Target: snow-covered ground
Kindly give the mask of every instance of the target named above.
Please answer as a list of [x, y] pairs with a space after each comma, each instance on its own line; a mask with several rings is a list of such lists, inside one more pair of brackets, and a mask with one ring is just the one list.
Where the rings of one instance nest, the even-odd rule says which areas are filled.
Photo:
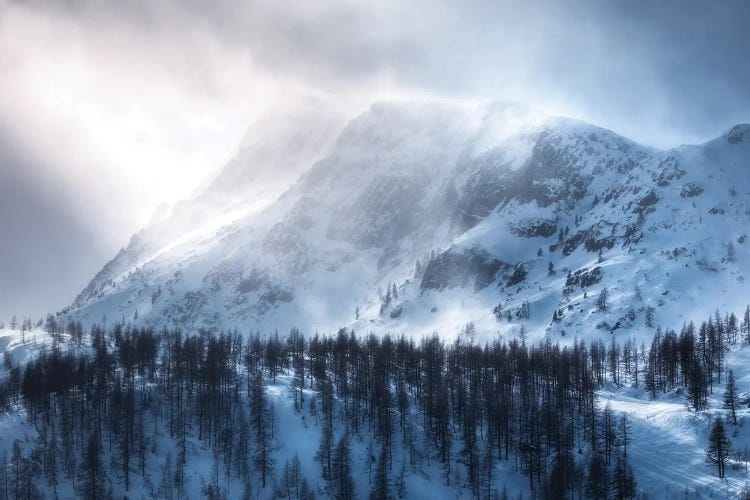
[[[659, 151], [639, 145], [608, 130], [574, 120], [550, 117], [507, 103], [465, 108], [452, 103], [378, 103], [345, 126], [323, 157], [310, 154], [310, 167], [281, 197], [272, 189], [270, 199], [248, 191], [246, 185], [221, 184], [229, 196], [243, 198], [242, 204], [195, 221], [195, 211], [178, 211], [138, 235], [96, 276], [64, 315], [91, 324], [103, 319], [140, 322], [152, 326], [284, 332], [295, 326], [306, 332], [332, 332], [343, 325], [361, 331], [454, 336], [470, 320], [484, 339], [516, 335], [523, 324], [532, 340], [548, 335], [558, 341], [619, 335], [649, 342], [654, 330], [643, 327], [646, 309], [654, 308], [655, 325], [667, 326], [704, 318], [716, 308], [736, 311], [745, 306], [745, 270], [750, 264], [749, 233], [750, 203], [750, 126], [740, 125], [706, 144]], [[606, 311], [596, 311], [595, 301], [604, 287], [611, 297]], [[226, 166], [229, 178], [242, 170], [240, 159]], [[398, 296], [383, 306], [388, 285], [397, 287]], [[584, 282], [566, 286], [569, 274], [583, 273]], [[492, 311], [498, 304], [511, 319], [497, 319]], [[528, 319], [516, 315], [524, 304], [530, 305]], [[432, 273], [433, 287], [424, 286], [425, 272]], [[476, 259], [486, 259], [486, 268], [477, 268]], [[520, 267], [523, 279], [510, 279]], [[464, 281], [450, 274], [460, 268]], [[561, 321], [551, 321], [557, 309]]]
[[42, 351], [51, 349], [54, 343], [58, 342], [62, 345], [70, 346], [70, 336], [66, 334], [59, 334], [55, 337], [40, 329], [33, 329], [30, 331], [24, 331], [7, 329], [0, 329], [0, 355], [2, 361], [0, 368], [3, 374], [7, 373], [6, 364], [6, 357], [14, 365], [24, 366], [27, 362], [36, 358]]
[[[510, 103], [471, 107], [442, 103], [378, 103], [335, 133], [328, 117], [320, 134], [276, 137], [272, 129], [263, 141], [246, 144], [215, 182], [151, 224], [114, 258], [60, 316], [87, 324], [118, 321], [170, 328], [281, 332], [297, 326], [306, 334], [335, 332], [341, 325], [359, 332], [403, 334], [416, 338], [435, 332], [450, 338], [473, 322], [479, 342], [515, 336], [524, 328], [531, 342], [547, 337], [555, 342], [629, 340], [649, 345], [656, 327], [672, 328], [710, 316], [715, 310], [741, 312], [747, 303], [746, 271], [750, 266], [750, 125], [738, 125], [705, 144], [658, 150], [637, 144], [608, 130], [570, 119], [550, 117]], [[632, 464], [639, 484], [657, 498], [683, 497], [686, 493], [722, 499], [736, 494], [746, 485], [746, 473], [732, 468], [721, 482], [703, 457], [711, 420], [721, 413], [722, 386], [714, 387], [708, 411], [695, 414], [680, 394], [660, 395], [655, 402], [635, 389], [611, 387], [600, 391], [600, 403], [633, 416]], [[310, 458], [317, 444], [315, 425], [290, 409], [285, 378], [268, 389], [277, 411], [279, 466], [297, 450], [310, 478], [317, 477]], [[19, 344], [16, 332], [1, 331], [0, 342], [19, 363], [31, 358], [51, 340], [39, 331]], [[265, 192], [244, 175], [258, 164], [267, 172], [282, 166], [289, 161], [301, 177]], [[442, 498], [461, 494], [431, 479], [440, 475], [426, 466], [425, 475], [410, 475], [406, 487]], [[740, 393], [750, 394], [750, 365], [747, 347], [731, 353], [727, 362], [734, 369]], [[740, 449], [750, 442], [750, 412], [743, 408], [732, 440]], [[498, 481], [523, 488], [524, 479], [509, 466], [499, 471]], [[353, 457], [360, 471], [366, 470], [366, 442], [353, 442]], [[356, 477], [358, 492], [366, 493], [369, 476]], [[604, 309], [596, 304], [604, 289], [608, 297]], [[224, 197], [232, 203], [206, 208]], [[212, 461], [195, 448], [196, 460]], [[645, 325], [652, 310], [653, 326]]]
[[[319, 496], [326, 497], [327, 483], [321, 476], [321, 466], [315, 459], [320, 440], [320, 417], [311, 415], [308, 406], [317, 393], [309, 388], [304, 390], [305, 405], [300, 411], [296, 411], [290, 392], [292, 376], [283, 374], [278, 376], [275, 382], [267, 381], [266, 395], [273, 412], [273, 454], [276, 472], [265, 489], [254, 481], [249, 488], [237, 477], [226, 478], [225, 464], [215, 458], [211, 448], [193, 434], [188, 436], [185, 496], [191, 499], [205, 498], [204, 489], [213, 482], [218, 473], [220, 487], [231, 498], [241, 498], [248, 492], [252, 498], [273, 498], [275, 487], [286, 462], [298, 456], [303, 475]], [[179, 443], [169, 437], [169, 430], [160, 424], [156, 432], [157, 438], [149, 447], [147, 476], [143, 477], [134, 469], [128, 494], [132, 498], [158, 498], [166, 470], [173, 474], [174, 462], [180, 451]], [[465, 486], [447, 486], [442, 478], [443, 471], [436, 460], [422, 459], [415, 470], [407, 464], [402, 493], [405, 498], [462, 498], [468, 494]], [[30, 332], [4, 329], [0, 331], [0, 354], [13, 360], [13, 364], [23, 366], [58, 340], [63, 349], [80, 349], [72, 344], [67, 334], [56, 338], [46, 332], [36, 329]], [[376, 467], [375, 437], [364, 427], [358, 435], [352, 435], [351, 445], [352, 473], [358, 498], [366, 498], [372, 488]], [[14, 442], [18, 442], [24, 455], [28, 456], [32, 453], [38, 433], [37, 428], [26, 420], [26, 411], [22, 405], [0, 415], [0, 455], [6, 453], [10, 456]], [[514, 495], [525, 491], [529, 480], [514, 468], [513, 462], [498, 462], [496, 466], [496, 488], [498, 492], [505, 491]], [[395, 445], [393, 470], [398, 471], [407, 460], [408, 452], [401, 447], [401, 435], [394, 436]], [[60, 498], [74, 498], [77, 494], [74, 483], [62, 480], [57, 491]], [[121, 478], [113, 475], [110, 482], [116, 497], [125, 494]], [[103, 464], [114, 464], [115, 457], [113, 447], [103, 446]], [[334, 442], [340, 439], [345, 431], [337, 421]], [[109, 474], [118, 474], [110, 469]], [[391, 484], [394, 492], [397, 485]], [[0, 378], [8, 375], [3, 372]]]
[[[719, 479], [713, 466], [706, 462], [705, 453], [710, 426], [714, 418], [728, 415], [722, 407], [724, 384], [715, 384], [706, 411], [694, 412], [682, 391], [661, 394], [654, 400], [642, 389], [634, 389], [632, 377], [619, 387], [610, 384], [597, 392], [600, 409], [608, 404], [615, 412], [628, 414], [631, 425], [631, 441], [628, 447], [628, 456], [635, 473], [638, 489], [647, 493], [650, 498], [732, 498], [737, 496], [750, 481], [744, 462], [735, 460], [728, 468], [726, 479]], [[314, 460], [320, 437], [320, 421], [306, 408], [316, 394], [308, 388], [304, 391], [305, 407], [297, 412], [290, 394], [291, 375], [283, 374], [267, 386], [267, 398], [273, 409], [274, 454], [278, 477], [285, 463], [298, 455], [304, 475], [316, 492], [326, 492], [326, 482], [320, 477], [320, 465]], [[192, 436], [188, 441], [189, 456], [186, 468], [188, 498], [202, 498], [202, 492], [218, 471], [222, 487], [235, 499], [248, 491], [239, 479], [225, 477], [222, 463], [218, 463], [205, 443]], [[145, 479], [136, 473], [132, 474], [130, 496], [158, 496], [164, 472], [171, 466], [179, 452], [179, 445], [170, 438], [168, 429], [159, 429], [157, 441], [148, 456], [149, 473]], [[443, 471], [436, 461], [422, 460], [416, 470], [408, 469], [402, 491], [406, 498], [461, 498], [470, 495], [465, 488], [444, 485]], [[56, 342], [52, 336], [40, 330], [25, 332], [5, 329], [0, 331], [0, 353], [23, 365]], [[0, 416], [0, 453], [9, 451], [17, 439], [25, 453], [30, 453], [37, 434], [35, 427], [26, 421], [24, 408], [20, 407]], [[355, 486], [359, 497], [365, 497], [371, 489], [375, 468], [373, 461], [373, 439], [365, 429], [359, 437], [353, 436], [351, 446]], [[728, 352], [725, 366], [734, 372], [740, 399], [744, 401], [750, 394], [750, 346], [743, 345]], [[498, 492], [506, 490], [513, 499], [520, 493], [528, 493], [528, 479], [516, 469], [512, 460], [496, 462], [495, 488]], [[735, 452], [750, 448], [750, 411], [745, 403], [737, 412], [737, 426], [726, 424]], [[408, 451], [400, 449], [401, 437], [396, 435], [393, 470], [398, 470], [406, 459]], [[260, 498], [269, 498], [273, 490], [272, 485], [263, 490], [256, 484], [251, 494]], [[63, 497], [76, 495], [73, 486], [62, 482], [59, 492]], [[58, 338], [64, 348], [73, 348], [66, 335]], [[337, 427], [335, 440], [343, 434], [343, 429]]]
[[[704, 411], [697, 412], [692, 409], [683, 391], [657, 395], [655, 401], [643, 388], [633, 389], [631, 379], [629, 387], [620, 388], [610, 385], [598, 392], [600, 409], [609, 404], [614, 411], [628, 414], [632, 427], [632, 440], [628, 453], [639, 487], [655, 498], [736, 498], [750, 482], [750, 478], [743, 460], [733, 460], [727, 468], [726, 479], [719, 479], [715, 466], [706, 462], [706, 451], [711, 424], [716, 417], [724, 418], [728, 436], [732, 442], [733, 450], [740, 453], [750, 448], [750, 410], [747, 403], [738, 405], [736, 426], [727, 420], [728, 410], [723, 409], [725, 384], [715, 384], [714, 389], [708, 400], [708, 408]], [[734, 370], [739, 399], [745, 401], [750, 392], [750, 346], [744, 345], [727, 354], [726, 368]]]

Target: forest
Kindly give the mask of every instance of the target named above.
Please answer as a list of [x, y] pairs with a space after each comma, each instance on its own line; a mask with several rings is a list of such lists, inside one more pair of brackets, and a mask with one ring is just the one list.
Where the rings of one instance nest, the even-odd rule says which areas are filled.
[[[46, 321], [54, 342], [23, 367], [5, 358], [8, 375], [0, 385], [0, 404], [5, 412], [23, 414], [36, 433], [31, 447], [17, 441], [0, 459], [0, 498], [57, 498], [62, 484], [72, 485], [77, 496], [94, 499], [128, 495], [135, 476], [144, 478], [150, 497], [182, 498], [193, 494], [186, 472], [194, 442], [213, 451], [212, 480], [200, 485], [203, 497], [230, 498], [229, 483], [241, 483], [245, 498], [402, 498], [407, 476], [438, 466], [443, 483], [470, 498], [509, 498], [496, 476], [496, 463], [504, 461], [527, 478], [527, 495], [532, 498], [563, 498], [622, 499], [642, 497], [629, 463], [630, 424], [626, 414], [618, 414], [598, 402], [596, 391], [606, 385], [644, 387], [651, 397], [680, 389], [696, 412], [705, 409], [708, 394], [719, 384], [727, 383], [725, 402], [730, 421], [739, 402], [731, 371], [725, 369], [723, 355], [734, 345], [750, 341], [750, 307], [741, 322], [733, 314], [709, 318], [698, 327], [688, 323], [679, 332], [657, 329], [650, 347], [612, 335], [610, 341], [557, 343], [548, 338], [530, 346], [524, 337], [480, 343], [470, 323], [452, 341], [434, 335], [419, 338], [362, 335], [341, 328], [336, 334], [307, 336], [294, 328], [288, 335], [162, 331], [122, 324], [92, 327], [86, 334], [80, 324]], [[279, 432], [268, 387], [283, 387], [298, 413], [316, 427], [319, 437], [315, 456], [319, 477], [304, 477], [298, 457], [279, 463], [274, 448]], [[350, 450], [353, 441], [367, 442], [367, 471], [354, 470]], [[720, 476], [731, 457], [722, 428], [713, 455]], [[157, 461], [162, 435], [168, 436], [177, 452]], [[369, 491], [358, 491], [353, 476], [368, 473]]]

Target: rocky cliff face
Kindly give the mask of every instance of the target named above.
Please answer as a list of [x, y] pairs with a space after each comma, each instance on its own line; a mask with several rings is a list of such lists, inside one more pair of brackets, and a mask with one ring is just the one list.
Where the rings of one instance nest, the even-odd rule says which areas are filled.
[[[139, 234], [99, 273], [65, 314], [87, 321], [120, 320], [146, 322], [156, 326], [269, 331], [276, 328], [333, 329], [343, 325], [365, 331], [453, 334], [469, 321], [484, 335], [514, 335], [522, 324], [534, 335], [593, 335], [644, 331], [646, 310], [654, 308], [656, 321], [705, 317], [704, 303], [736, 311], [743, 300], [732, 301], [743, 289], [748, 256], [746, 240], [750, 218], [750, 127], [741, 124], [707, 144], [662, 151], [641, 146], [607, 130], [569, 119], [545, 117], [512, 103], [469, 108], [439, 103], [379, 103], [332, 134], [334, 119], [306, 120], [302, 131], [281, 127], [271, 138], [239, 153], [206, 189]], [[262, 186], [268, 172], [293, 164], [285, 181]], [[608, 298], [603, 308], [596, 300], [606, 287]]]

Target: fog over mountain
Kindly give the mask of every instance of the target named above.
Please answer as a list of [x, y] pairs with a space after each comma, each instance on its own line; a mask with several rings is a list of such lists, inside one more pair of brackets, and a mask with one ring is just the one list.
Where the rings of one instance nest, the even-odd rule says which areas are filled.
[[[58, 179], [55, 189], [70, 199], [70, 224], [80, 224], [97, 237], [96, 250], [78, 251], [78, 237], [57, 242], [67, 248], [66, 269], [90, 269], [87, 251], [94, 251], [100, 261], [127, 241], [130, 235], [149, 220], [157, 206], [182, 199], [232, 157], [247, 128], [270, 108], [283, 107], [300, 96], [316, 95], [355, 115], [380, 99], [440, 97], [467, 101], [518, 100], [551, 112], [603, 125], [645, 144], [667, 147], [709, 139], [731, 124], [747, 120], [750, 71], [741, 61], [747, 60], [746, 3], [723, 2], [707, 10], [698, 2], [541, 2], [470, 2], [467, 6], [438, 1], [358, 3], [327, 1], [301, 6], [294, 2], [171, 2], [131, 2], [116, 6], [99, 2], [5, 2], [0, 5], [1, 123], [14, 134], [14, 158], [2, 158], [3, 169], [28, 179], [48, 170]], [[9, 266], [23, 269], [23, 277], [7, 279], [5, 286], [29, 296], [25, 283], [51, 283], [53, 272], [43, 263], [32, 268], [16, 260]], [[71, 293], [59, 293], [51, 301], [25, 302], [6, 296], [3, 310], [38, 315], [69, 300]], [[41, 235], [54, 225], [47, 216], [34, 218]], [[26, 248], [45, 246], [42, 239], [35, 239]], [[16, 209], [21, 212], [37, 210], [26, 203]]]
[[[471, 321], [482, 336], [509, 335], [523, 324], [531, 338], [592, 330], [638, 330], [637, 311], [646, 304], [659, 317], [691, 321], [710, 314], [715, 307], [742, 307], [744, 244], [750, 207], [747, 203], [748, 125], [738, 124], [704, 144], [662, 150], [638, 144], [607, 129], [565, 117], [554, 117], [519, 103], [499, 102], [476, 105], [411, 100], [378, 102], [345, 124], [321, 104], [274, 119], [286, 126], [268, 129], [262, 120], [252, 128], [237, 155], [199, 192], [158, 216], [99, 272], [64, 315], [89, 324], [106, 318], [166, 327], [253, 331], [287, 330], [330, 331], [340, 327], [416, 335], [434, 331], [450, 335]], [[302, 172], [293, 184], [248, 183], [242, 179], [265, 180], [267, 164]], [[585, 293], [590, 286], [607, 289], [612, 303], [607, 317], [592, 313]], [[704, 299], [708, 292], [714, 299], [707, 308]], [[499, 309], [509, 320], [497, 322]]]
[[0, 1], [0, 498], [312, 499], [399, 498], [545, 499], [750, 498], [750, 362], [750, 240], [750, 3], [542, 1], [256, 1], [138, 0]]

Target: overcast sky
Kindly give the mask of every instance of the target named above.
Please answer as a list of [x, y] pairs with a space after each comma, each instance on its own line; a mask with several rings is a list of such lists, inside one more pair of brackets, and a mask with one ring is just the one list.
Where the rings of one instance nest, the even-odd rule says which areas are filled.
[[38, 315], [65, 306], [100, 267], [144, 224], [159, 202], [179, 200], [231, 157], [249, 123], [275, 103], [310, 94], [345, 101], [354, 111], [372, 100], [399, 97], [433, 97], [472, 101], [517, 99], [554, 113], [583, 118], [650, 145], [667, 147], [709, 139], [736, 122], [750, 121], [750, 52], [750, 2], [453, 1], [427, 0], [331, 1], [252, 0], [248, 1], [149, 0], [122, 2], [81, 1], [47, 2], [0, 0], [0, 321], [14, 313]]

